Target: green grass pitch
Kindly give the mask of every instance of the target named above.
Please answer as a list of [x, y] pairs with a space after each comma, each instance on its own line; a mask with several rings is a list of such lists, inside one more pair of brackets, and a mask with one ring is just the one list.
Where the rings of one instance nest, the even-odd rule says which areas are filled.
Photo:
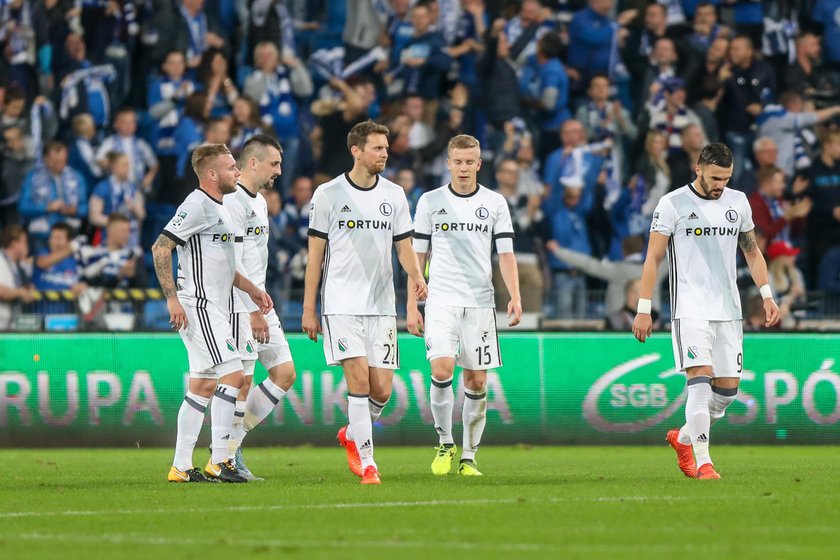
[[[325, 559], [436, 559], [440, 558], [513, 559], [605, 558], [614, 559], [835, 559], [840, 557], [838, 447], [715, 447], [713, 451], [722, 481], [689, 481], [678, 471], [672, 450], [663, 447], [485, 447], [478, 456], [483, 478], [433, 477], [428, 468], [434, 452], [429, 448], [376, 448], [383, 485], [364, 488], [347, 469], [342, 448], [252, 448], [244, 453], [253, 471], [266, 477], [266, 482], [235, 485], [177, 485], [164, 481], [172, 455], [170, 449], [80, 450], [4, 450], [5, 475], [0, 478], [0, 558], [164, 559], [276, 558]], [[199, 451], [195, 461], [207, 460]]]

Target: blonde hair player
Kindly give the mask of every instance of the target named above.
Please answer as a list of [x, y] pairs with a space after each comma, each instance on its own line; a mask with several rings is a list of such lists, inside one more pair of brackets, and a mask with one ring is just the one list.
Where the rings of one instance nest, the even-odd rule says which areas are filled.
[[[247, 482], [228, 458], [228, 441], [231, 435], [236, 399], [243, 382], [243, 366], [232, 336], [228, 303], [234, 286], [246, 293], [263, 314], [273, 308], [269, 296], [236, 271], [234, 248], [234, 227], [229, 213], [222, 203], [222, 196], [234, 192], [240, 172], [228, 148], [222, 144], [205, 144], [197, 147], [192, 156], [192, 166], [199, 180], [199, 187], [187, 196], [152, 247], [155, 270], [170, 313], [170, 325], [179, 332], [188, 354], [190, 378], [189, 387], [178, 415], [175, 457], [167, 478], [172, 482], [184, 483], [213, 481]], [[215, 398], [211, 411], [212, 454], [203, 474], [193, 466], [193, 452], [211, 396]], [[177, 285], [173, 277], [172, 250], [177, 248], [178, 257]]]
[[511, 327], [520, 322], [522, 311], [517, 266], [513, 250], [514, 232], [507, 202], [503, 196], [478, 184], [477, 175], [482, 163], [479, 141], [470, 135], [458, 135], [450, 140], [447, 152], [451, 183], [424, 194], [419, 198], [415, 218], [414, 246], [422, 267], [431, 247], [433, 252], [429, 268], [429, 294], [425, 307], [425, 323], [419, 312], [411, 279], [407, 307], [407, 326], [412, 335], [425, 336], [427, 356], [431, 363], [430, 404], [440, 443], [430, 468], [435, 475], [449, 475], [457, 449], [452, 434], [452, 414], [455, 400], [452, 388], [455, 365], [462, 366], [464, 375], [463, 442], [458, 474], [468, 476], [481, 476], [475, 458], [486, 422], [486, 384], [487, 370], [501, 367], [502, 363], [497, 333], [491, 255], [495, 242], [502, 277], [511, 296], [507, 309]]

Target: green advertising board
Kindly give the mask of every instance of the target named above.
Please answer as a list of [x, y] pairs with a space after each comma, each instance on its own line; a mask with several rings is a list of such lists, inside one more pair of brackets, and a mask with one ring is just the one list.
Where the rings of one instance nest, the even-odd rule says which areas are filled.
[[[176, 419], [188, 379], [186, 354], [179, 337], [169, 334], [0, 335], [0, 446], [173, 445]], [[484, 444], [530, 443], [539, 444], [619, 444], [662, 443], [666, 429], [682, 425], [686, 379], [674, 371], [670, 337], [660, 334], [641, 345], [629, 335], [586, 334], [511, 333], [500, 336], [505, 367], [488, 372], [488, 420]], [[840, 335], [748, 335], [744, 341], [745, 365], [739, 397], [715, 429], [715, 442], [746, 443], [840, 443]], [[336, 430], [346, 422], [346, 391], [340, 369], [325, 366], [321, 345], [298, 335], [291, 335], [290, 342], [298, 373], [296, 384], [270, 418], [249, 437], [251, 445], [333, 444]], [[401, 369], [395, 374], [393, 396], [375, 429], [378, 442], [388, 444], [436, 443], [429, 403], [429, 368], [422, 339], [406, 336], [400, 338]], [[455, 421], [458, 426], [463, 392], [461, 384], [456, 389]], [[266, 375], [258, 366], [257, 382]]]

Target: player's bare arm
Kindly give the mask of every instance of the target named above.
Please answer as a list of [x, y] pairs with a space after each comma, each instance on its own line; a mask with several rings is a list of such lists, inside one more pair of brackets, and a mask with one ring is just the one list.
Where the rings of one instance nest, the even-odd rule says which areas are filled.
[[[424, 328], [424, 323], [423, 318], [419, 311], [417, 303], [418, 301], [415, 292], [415, 287], [413, 279], [409, 276], [407, 287], [407, 330], [412, 334], [419, 337], [423, 336]], [[424, 270], [427, 253], [416, 253], [420, 270]]]
[[308, 241], [308, 258], [305, 275], [304, 297], [302, 321], [302, 329], [312, 341], [317, 342], [321, 328], [316, 311], [316, 298], [324, 260], [327, 240], [311, 234]]
[[413, 247], [411, 238], [408, 237], [395, 243], [399, 261], [401, 265], [408, 275], [410, 279], [414, 280], [413, 291], [417, 301], [425, 301], [427, 294], [427, 286], [416, 254]]
[[238, 272], [235, 273], [233, 285], [234, 284], [235, 287], [247, 293], [254, 303], [258, 306], [260, 311], [264, 314], [269, 312], [273, 307], [273, 303], [269, 295], [265, 292], [261, 290], [248, 279]]
[[173, 240], [165, 235], [161, 234], [152, 247], [153, 261], [157, 277], [166, 301], [167, 307], [170, 314], [170, 324], [176, 331], [188, 326], [186, 315], [183, 308], [177, 298], [177, 288], [174, 280], [172, 264], [172, 251], [177, 245]]
[[518, 274], [518, 269], [514, 253], [499, 253], [499, 265], [503, 280], [508, 291], [511, 297], [507, 307], [507, 317], [510, 319], [509, 326], [515, 326], [520, 323], [522, 312], [522, 306]]
[[755, 230], [739, 233], [738, 243], [743, 253], [752, 277], [756, 285], [759, 289], [763, 298], [763, 304], [765, 312], [765, 326], [768, 327], [776, 325], [780, 319], [779, 309], [773, 297], [770, 287], [766, 262], [758, 246], [755, 233]]
[[670, 236], [655, 232], [651, 232], [648, 246], [648, 250], [643, 269], [640, 288], [639, 305], [634, 321], [632, 331], [637, 340], [643, 343], [652, 334], [652, 321], [650, 303], [655, 285], [658, 280], [658, 273], [660, 265], [665, 256]]

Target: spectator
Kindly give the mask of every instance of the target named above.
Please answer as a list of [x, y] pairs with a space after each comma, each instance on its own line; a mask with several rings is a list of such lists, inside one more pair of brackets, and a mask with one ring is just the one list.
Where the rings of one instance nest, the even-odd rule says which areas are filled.
[[402, 93], [419, 95], [430, 101], [437, 100], [441, 93], [442, 78], [452, 65], [452, 58], [445, 52], [443, 36], [432, 27], [432, 19], [428, 0], [420, 0], [411, 10], [411, 20], [413, 28], [413, 36], [406, 44], [400, 54], [400, 66], [394, 69], [391, 77], [402, 81]]
[[[587, 6], [575, 13], [569, 26], [568, 66], [567, 71], [573, 90], [581, 91], [596, 73], [608, 74], [612, 71], [611, 64], [611, 55], [616, 27], [609, 16], [614, 4], [613, 0], [589, 0]], [[618, 24], [623, 26], [635, 17], [635, 13], [629, 15], [625, 12], [619, 15]]]
[[239, 93], [228, 73], [229, 67], [228, 59], [220, 49], [211, 48], [204, 51], [197, 72], [197, 78], [199, 86], [206, 94], [206, 111], [211, 118], [220, 118], [229, 115], [232, 105], [239, 96]]
[[68, 163], [82, 175], [89, 190], [102, 178], [103, 172], [96, 159], [96, 154], [98, 146], [96, 125], [91, 115], [84, 113], [75, 116], [72, 121], [73, 137], [69, 149]]
[[59, 71], [61, 91], [60, 115], [62, 122], [68, 123], [76, 114], [87, 113], [92, 116], [97, 128], [103, 129], [109, 125], [111, 117], [111, 99], [110, 92], [106, 84], [114, 81], [116, 77], [116, 69], [111, 64], [95, 65], [88, 59], [85, 44], [82, 36], [76, 33], [72, 33], [67, 36], [65, 43], [65, 60]]
[[197, 92], [189, 95], [185, 103], [184, 113], [174, 133], [175, 149], [178, 154], [174, 170], [176, 177], [183, 179], [192, 172], [186, 168], [194, 149], [204, 141], [204, 127], [208, 114], [206, 99], [206, 94], [202, 92]]
[[[522, 299], [522, 307], [524, 312], [538, 313], [542, 311], [544, 285], [539, 246], [540, 238], [544, 236], [543, 216], [540, 207], [542, 187], [538, 182], [535, 191], [532, 183], [520, 180], [520, 171], [517, 161], [512, 159], [502, 159], [496, 169], [495, 176], [498, 191], [507, 201], [513, 224], [514, 236], [514, 245]], [[510, 298], [499, 268], [497, 261], [494, 257], [493, 277], [497, 310], [505, 310]]]
[[299, 99], [310, 97], [313, 92], [313, 83], [307, 67], [291, 53], [287, 53], [281, 61], [279, 52], [275, 44], [264, 42], [257, 45], [254, 52], [256, 70], [245, 80], [244, 95], [258, 102], [263, 123], [272, 127], [275, 134], [283, 146], [283, 173], [280, 178], [280, 183], [284, 192], [288, 191], [292, 180], [297, 174], [300, 145], [300, 136]]
[[177, 50], [185, 55], [188, 67], [194, 69], [199, 66], [202, 56], [207, 49], [218, 49], [223, 52], [228, 53], [229, 46], [223, 37], [224, 33], [219, 23], [213, 15], [206, 12], [204, 8], [205, 0], [180, 0], [177, 4], [178, 8], [175, 13], [167, 9], [160, 9], [156, 11], [153, 27], [158, 31], [158, 38], [152, 50], [151, 56], [156, 65], [161, 64], [169, 52]]
[[838, 7], [836, 0], [817, 0], [816, 4], [811, 12], [811, 20], [816, 23], [822, 26], [823, 38], [825, 49], [824, 60], [832, 66], [835, 72], [840, 68], [840, 23], [837, 12]]
[[803, 303], [807, 291], [802, 273], [797, 267], [795, 263], [796, 256], [800, 253], [800, 249], [793, 247], [789, 242], [779, 240], [768, 244], [767, 255], [769, 260], [768, 271], [768, 280], [779, 307], [782, 328], [791, 328], [795, 322], [792, 316], [792, 308], [798, 303]]
[[661, 99], [648, 105], [640, 118], [639, 130], [656, 130], [666, 134], [668, 152], [675, 152], [681, 149], [682, 144], [681, 131], [690, 124], [702, 125], [698, 117], [686, 104], [685, 82], [679, 78], [669, 78], [662, 83], [662, 90]]
[[306, 247], [308, 240], [309, 207], [314, 190], [312, 179], [304, 176], [300, 176], [294, 180], [291, 190], [291, 200], [285, 205], [283, 210], [286, 222], [290, 228], [294, 231], [294, 235], [301, 247]]
[[780, 96], [779, 105], [769, 105], [765, 106], [758, 119], [760, 135], [772, 137], [779, 150], [778, 166], [783, 170], [786, 176], [792, 177], [795, 171], [807, 169], [812, 164], [806, 148], [806, 142], [802, 136], [802, 131], [806, 128], [834, 117], [840, 114], [840, 104], [816, 111], [804, 111], [804, 102], [802, 96], [795, 92], [787, 91]]
[[22, 304], [29, 303], [34, 299], [33, 288], [29, 281], [29, 275], [25, 269], [25, 262], [29, 253], [28, 236], [21, 226], [12, 223], [0, 230], [0, 331], [9, 330], [13, 325], [13, 318], [20, 314]]
[[583, 125], [578, 121], [571, 119], [565, 122], [561, 129], [561, 147], [554, 151], [545, 162], [543, 169], [543, 180], [547, 194], [543, 207], [547, 216], [553, 215], [556, 208], [565, 205], [562, 201], [565, 188], [573, 187], [581, 190], [580, 196], [578, 213], [588, 214], [594, 204], [595, 192], [604, 159], [595, 154], [594, 150], [609, 147], [606, 143], [587, 145]]
[[[607, 313], [605, 328], [610, 331], [625, 332], [632, 330], [632, 326], [635, 318], [639, 298], [641, 279], [637, 278], [626, 281], [623, 290], [623, 307], [611, 313]], [[662, 326], [659, 320], [659, 313], [657, 309], [651, 309], [651, 314], [654, 330]]]
[[[565, 248], [584, 255], [591, 255], [591, 248], [589, 240], [589, 233], [586, 221], [589, 209], [582, 207], [582, 188], [577, 185], [566, 185], [562, 195], [562, 205], [558, 206], [550, 217], [551, 223], [552, 238], [546, 246], [550, 248]], [[558, 259], [550, 251], [549, 260], [553, 280], [552, 284], [556, 303], [556, 317], [565, 318], [583, 318], [587, 302], [586, 283], [582, 271]]]
[[207, 124], [205, 131], [205, 142], [210, 143], [229, 144], [231, 137], [231, 131], [230, 120], [226, 118], [217, 118], [215, 119], [211, 119]]
[[[76, 297], [86, 289], [87, 285], [81, 279], [77, 261], [75, 256], [79, 248], [79, 241], [73, 239], [74, 232], [71, 227], [64, 223], [59, 222], [52, 226], [49, 237], [47, 246], [35, 253], [34, 270], [34, 288], [40, 291], [48, 290], [69, 291]], [[54, 313], [65, 313], [72, 310], [72, 306], [68, 303], [49, 302], [44, 309]]]
[[749, 37], [743, 35], [734, 38], [731, 43], [729, 53], [731, 64], [731, 75], [725, 80], [721, 119], [726, 143], [733, 152], [734, 164], [732, 182], [737, 185], [748, 161], [747, 153], [754, 137], [751, 127], [762, 110], [763, 104], [768, 103], [774, 99], [777, 91], [776, 79], [772, 67], [765, 62], [755, 57], [753, 43]]
[[[12, 86], [6, 89], [2, 99], [3, 109], [0, 115], [0, 130], [12, 127], [20, 127], [31, 142], [35, 140], [32, 136], [32, 125], [31, 118], [32, 112], [26, 112], [26, 103], [25, 92]], [[42, 132], [41, 139], [49, 139], [55, 136], [58, 129], [57, 118], [51, 104], [42, 96], [34, 98], [33, 104], [39, 107], [38, 115], [40, 119]]]
[[5, 82], [13, 85], [26, 92], [30, 101], [39, 91], [39, 75], [50, 75], [50, 62], [52, 55], [52, 49], [47, 32], [47, 24], [44, 6], [41, 2], [32, 2], [25, 0], [8, 0], [3, 7], [2, 22], [3, 29], [0, 38], [0, 46], [6, 58]]
[[312, 133], [313, 142], [316, 146], [317, 159], [315, 181], [317, 185], [324, 183], [352, 168], [352, 159], [346, 147], [347, 134], [354, 125], [367, 119], [370, 107], [375, 99], [375, 90], [370, 80], [363, 78], [355, 78], [349, 83], [334, 77], [330, 82], [331, 87], [341, 93], [342, 97], [340, 103], [320, 102], [313, 103], [312, 113], [319, 117], [317, 125]]
[[700, 150], [707, 144], [707, 139], [701, 126], [695, 123], [690, 123], [681, 130], [681, 146], [679, 150], [669, 150], [666, 160], [667, 165], [670, 170], [671, 184], [670, 190], [674, 190], [694, 181], [695, 177], [694, 169], [699, 157]]
[[290, 11], [294, 2], [277, 2], [270, 0], [256, 0], [250, 3], [250, 17], [247, 24], [243, 24], [243, 28], [250, 26], [247, 33], [247, 52], [252, 52], [259, 43], [267, 42], [279, 46], [284, 56], [288, 54], [292, 55], [298, 51], [297, 45], [296, 28], [304, 31], [305, 23], [301, 20], [297, 20]]
[[766, 312], [764, 308], [763, 298], [759, 293], [749, 298], [746, 308], [747, 310], [744, 322], [744, 331], [749, 332], [756, 332], [776, 329], [776, 327], [766, 327]]
[[510, 19], [503, 30], [510, 46], [510, 56], [516, 66], [522, 68], [527, 62], [528, 58], [537, 54], [539, 42], [545, 34], [551, 32], [554, 24], [544, 16], [542, 4], [537, 0], [523, 0], [520, 5], [519, 13]]
[[[503, 30], [506, 21], [500, 18], [494, 21], [486, 41], [485, 49], [478, 62], [478, 70], [479, 78], [484, 87], [478, 92], [478, 102], [484, 111], [488, 122], [496, 132], [503, 130], [505, 123], [522, 115], [522, 109], [516, 70], [510, 57], [510, 44], [506, 35]], [[466, 107], [462, 107], [457, 110], [463, 111]], [[490, 145], [495, 144], [491, 139]]]
[[697, 4], [692, 26], [692, 31], [689, 35], [687, 40], [689, 48], [700, 58], [705, 58], [710, 47], [719, 37], [725, 38], [729, 36], [730, 30], [725, 26], [720, 24], [717, 20], [717, 12], [714, 3], [705, 1]]
[[143, 193], [130, 178], [130, 165], [127, 155], [123, 153], [111, 152], [108, 156], [109, 169], [110, 173], [109, 177], [96, 185], [89, 200], [89, 209], [88, 220], [90, 225], [102, 229], [102, 234], [107, 234], [106, 228], [111, 214], [118, 213], [126, 216], [130, 222], [130, 235], [128, 247], [133, 249], [139, 245], [141, 225], [146, 216], [145, 203]]
[[537, 123], [540, 130], [539, 146], [541, 160], [559, 146], [559, 132], [563, 122], [570, 118], [568, 107], [568, 78], [559, 57], [562, 49], [561, 37], [555, 33], [546, 33], [539, 39], [535, 55], [529, 56], [522, 71], [520, 86], [524, 105], [532, 109], [533, 122]]
[[383, 33], [388, 13], [386, 5], [378, 4], [372, 0], [359, 0], [348, 6], [342, 37], [345, 53], [344, 64], [348, 65], [367, 54], [374, 48], [378, 46]]
[[626, 162], [624, 146], [636, 138], [637, 128], [632, 120], [629, 112], [617, 100], [610, 100], [611, 83], [607, 75], [594, 75], [590, 82], [587, 103], [579, 107], [575, 115], [575, 119], [581, 122], [585, 128], [587, 141], [593, 143], [612, 139], [614, 148], [620, 151], [619, 161]]
[[753, 142], [752, 148], [755, 165], [750, 169], [744, 172], [739, 182], [730, 181], [729, 187], [742, 191], [749, 197], [758, 187], [758, 172], [765, 167], [777, 167], [778, 153], [778, 148], [775, 142], [772, 138], [765, 136], [761, 136]]
[[758, 190], [748, 196], [753, 215], [753, 219], [759, 239], [768, 247], [777, 241], [788, 243], [791, 241], [791, 230], [790, 225], [792, 221], [805, 219], [813, 206], [810, 198], [802, 198], [789, 205], [783, 198], [785, 187], [785, 174], [780, 168], [769, 166], [758, 170]]
[[137, 126], [137, 116], [134, 109], [126, 107], [117, 111], [114, 123], [115, 133], [105, 139], [99, 147], [96, 154], [96, 158], [101, 168], [109, 168], [108, 154], [114, 152], [126, 154], [129, 162], [129, 180], [139, 186], [146, 194], [151, 191], [152, 185], [159, 168], [158, 160], [149, 144], [136, 136]]
[[417, 203], [424, 190], [417, 184], [414, 172], [412, 168], [400, 168], [397, 172], [394, 178], [394, 182], [402, 187], [405, 193], [409, 205], [410, 215], [414, 217]]
[[233, 118], [233, 135], [229, 147], [234, 155], [240, 154], [245, 142], [253, 136], [257, 134], [266, 132], [266, 128], [261, 124], [259, 104], [244, 95], [234, 102], [232, 114]]
[[408, 135], [409, 147], [413, 149], [420, 149], [430, 144], [434, 139], [434, 129], [424, 121], [424, 116], [426, 109], [425, 99], [418, 95], [409, 95], [404, 97], [401, 109], [401, 116], [408, 118], [409, 128]]
[[28, 146], [21, 127], [15, 126], [3, 129], [2, 167], [0, 167], [0, 228], [12, 224], [17, 224], [21, 221], [18, 209], [20, 197], [20, 190], [26, 175], [32, 167], [34, 160], [31, 151], [31, 146]]
[[455, 41], [448, 51], [449, 55], [455, 59], [458, 72], [458, 81], [474, 92], [480, 87], [476, 66], [477, 56], [484, 51], [485, 47], [483, 41], [490, 19], [483, 0], [461, 0], [462, 13], [457, 24]]
[[731, 67], [728, 61], [728, 56], [730, 41], [727, 37], [717, 37], [703, 55], [702, 64], [698, 64], [693, 68], [693, 72], [686, 81], [691, 84], [688, 94], [688, 103], [693, 105], [705, 99], [714, 99], [719, 102], [724, 92], [724, 83], [731, 73]]
[[43, 163], [38, 165], [27, 174], [22, 187], [19, 210], [27, 225], [29, 234], [37, 246], [43, 246], [49, 234], [50, 226], [62, 220], [78, 231], [88, 212], [87, 188], [83, 177], [67, 164], [68, 154], [66, 146], [58, 141], [51, 141], [43, 148]]
[[149, 116], [155, 120], [154, 141], [155, 152], [160, 156], [173, 156], [177, 155], [174, 136], [187, 97], [196, 90], [196, 83], [185, 76], [186, 70], [186, 63], [184, 55], [181, 51], [175, 50], [168, 52], [161, 67], [162, 75], [154, 78], [149, 86], [147, 101]]
[[803, 32], [796, 40], [796, 60], [785, 69], [784, 76], [784, 89], [796, 92], [805, 96], [817, 95], [836, 98], [838, 85], [820, 62], [822, 48], [819, 39], [813, 32]]
[[827, 251], [822, 257], [820, 262], [818, 280], [818, 289], [830, 295], [836, 296], [840, 295], [840, 246], [835, 246]]
[[807, 194], [813, 201], [813, 209], [809, 217], [807, 233], [808, 245], [808, 271], [810, 280], [816, 278], [820, 260], [831, 247], [837, 246], [840, 239], [840, 131], [832, 130], [822, 135], [822, 153], [812, 166], [808, 175], [809, 186]]
[[81, 247], [79, 257], [82, 277], [89, 286], [104, 288], [115, 288], [142, 287], [142, 250], [137, 246], [130, 248], [131, 227], [129, 218], [119, 213], [113, 213], [108, 217], [106, 242], [100, 246], [86, 245]]

